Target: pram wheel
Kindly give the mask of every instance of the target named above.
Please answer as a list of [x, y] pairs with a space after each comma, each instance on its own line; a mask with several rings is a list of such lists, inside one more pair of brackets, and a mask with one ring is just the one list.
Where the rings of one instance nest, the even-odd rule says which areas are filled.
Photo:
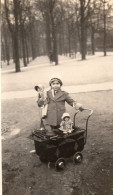
[[54, 167], [54, 163], [50, 162], [48, 162], [48, 167], [49, 169]]
[[58, 171], [60, 171], [64, 169], [66, 162], [65, 164], [65, 159], [63, 158], [59, 158], [55, 163], [55, 169]]
[[81, 162], [83, 158], [83, 156], [81, 152], [76, 152], [73, 157], [74, 164], [75, 163], [81, 163]]
[[48, 162], [48, 167], [50, 170], [51, 166], [51, 162]]

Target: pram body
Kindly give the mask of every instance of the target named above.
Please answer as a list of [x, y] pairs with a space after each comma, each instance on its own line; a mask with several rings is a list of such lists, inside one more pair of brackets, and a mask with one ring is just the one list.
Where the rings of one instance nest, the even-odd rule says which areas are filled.
[[[90, 116], [91, 116], [93, 112], [92, 109], [86, 120], [86, 128], [84, 129], [78, 128], [80, 127], [75, 126], [75, 118], [78, 112], [75, 113], [74, 118], [73, 130], [72, 133], [65, 134], [65, 136], [58, 128], [54, 133], [56, 134], [53, 136], [48, 136], [46, 133], [46, 131], [42, 131], [38, 130], [39, 131], [34, 131], [32, 134], [35, 146], [36, 153], [39, 157], [42, 162], [53, 163], [55, 164], [55, 168], [57, 169], [61, 169], [64, 168], [65, 164], [65, 159], [70, 157], [73, 156], [73, 160], [78, 163], [81, 162], [81, 161], [83, 157], [81, 152], [84, 148], [85, 143], [86, 145], [87, 133], [88, 121]], [[60, 168], [59, 166], [59, 162], [61, 166]]]

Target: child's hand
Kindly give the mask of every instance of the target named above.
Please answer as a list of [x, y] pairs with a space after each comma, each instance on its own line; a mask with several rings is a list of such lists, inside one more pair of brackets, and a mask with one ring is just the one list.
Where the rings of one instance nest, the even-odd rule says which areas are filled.
[[80, 112], [81, 111], [85, 110], [84, 109], [82, 105], [79, 107]]
[[76, 109], [82, 111], [84, 110], [83, 105], [79, 103], [76, 104]]

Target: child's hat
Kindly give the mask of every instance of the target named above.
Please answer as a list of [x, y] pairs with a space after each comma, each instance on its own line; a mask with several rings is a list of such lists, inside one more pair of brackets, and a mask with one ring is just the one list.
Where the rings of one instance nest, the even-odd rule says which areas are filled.
[[62, 120], [66, 117], [70, 118], [70, 115], [67, 113], [63, 113], [62, 118]]
[[63, 83], [62, 82], [59, 78], [52, 78], [49, 83], [50, 87], [51, 85], [51, 83], [55, 81], [58, 81], [62, 87]]

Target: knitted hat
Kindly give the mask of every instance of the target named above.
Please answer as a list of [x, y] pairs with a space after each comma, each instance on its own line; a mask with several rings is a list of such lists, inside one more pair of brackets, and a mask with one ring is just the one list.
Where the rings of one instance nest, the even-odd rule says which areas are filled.
[[58, 78], [52, 78], [49, 83], [50, 87], [52, 82], [53, 84], [54, 81], [58, 81], [62, 87], [63, 84], [62, 81]]
[[67, 113], [63, 113], [62, 118], [61, 116], [62, 120], [66, 117], [70, 118], [70, 115]]

